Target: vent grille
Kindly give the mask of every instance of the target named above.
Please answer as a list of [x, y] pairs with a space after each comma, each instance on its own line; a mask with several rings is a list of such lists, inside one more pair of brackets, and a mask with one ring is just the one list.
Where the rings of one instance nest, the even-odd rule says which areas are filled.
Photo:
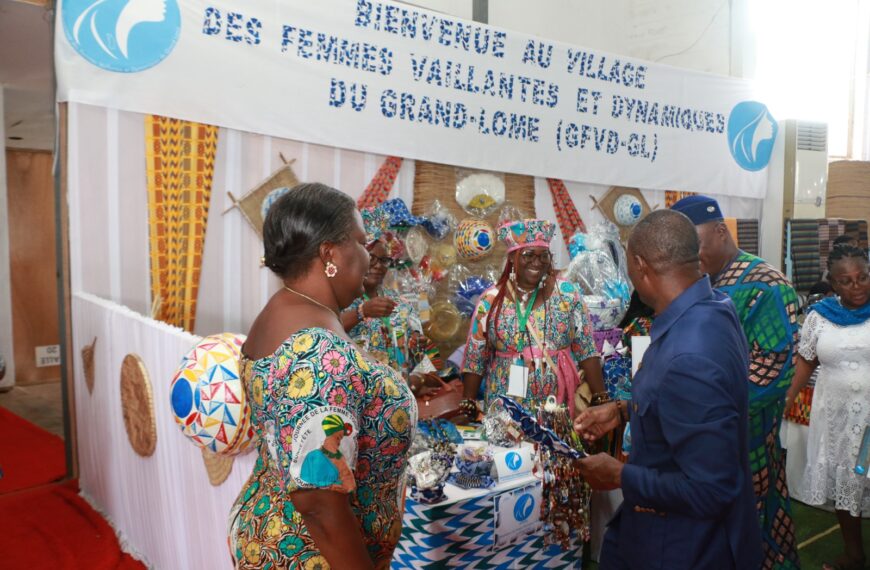
[[818, 123], [797, 121], [797, 150], [804, 150], [822, 152], [827, 152], [827, 123]]

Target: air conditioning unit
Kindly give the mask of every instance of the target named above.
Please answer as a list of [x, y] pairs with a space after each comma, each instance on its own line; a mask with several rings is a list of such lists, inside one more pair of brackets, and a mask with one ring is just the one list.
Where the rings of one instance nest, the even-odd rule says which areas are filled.
[[769, 176], [767, 197], [763, 201], [760, 229], [760, 256], [773, 265], [783, 269], [783, 246], [787, 231], [786, 219], [816, 219], [825, 217], [825, 197], [828, 174], [827, 124], [793, 120], [779, 122], [779, 132], [783, 135], [777, 137], [768, 170]]

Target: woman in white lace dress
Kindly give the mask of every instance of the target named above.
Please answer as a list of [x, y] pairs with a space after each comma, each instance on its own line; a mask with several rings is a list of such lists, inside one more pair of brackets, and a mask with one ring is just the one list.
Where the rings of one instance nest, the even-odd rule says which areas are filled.
[[864, 431], [870, 422], [870, 279], [867, 256], [863, 250], [853, 246], [838, 246], [831, 252], [828, 262], [831, 284], [838, 297], [827, 298], [811, 307], [802, 328], [796, 371], [786, 402], [786, 410], [817, 367], [819, 372], [812, 403], [803, 493], [812, 505], [833, 504], [845, 543], [845, 553], [837, 562], [825, 565], [829, 569], [863, 569], [866, 561], [861, 536], [861, 511], [870, 512], [870, 479], [853, 471]]

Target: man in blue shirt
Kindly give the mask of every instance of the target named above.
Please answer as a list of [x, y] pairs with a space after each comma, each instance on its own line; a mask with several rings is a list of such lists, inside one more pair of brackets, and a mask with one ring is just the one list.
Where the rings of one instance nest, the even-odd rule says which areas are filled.
[[575, 429], [588, 439], [595, 440], [631, 418], [632, 451], [627, 465], [603, 453], [580, 461], [580, 471], [594, 489], [623, 489], [624, 502], [610, 523], [601, 553], [601, 569], [654, 569], [681, 570], [726, 569], [755, 570], [761, 563], [761, 540], [748, 458], [748, 347], [732, 302], [723, 294], [712, 290], [708, 276], [700, 273], [698, 235], [690, 219], [676, 211], [654, 211], [636, 225], [628, 244], [628, 271], [639, 297], [655, 310], [650, 346], [633, 381], [632, 400], [601, 405], [589, 409], [576, 418]]

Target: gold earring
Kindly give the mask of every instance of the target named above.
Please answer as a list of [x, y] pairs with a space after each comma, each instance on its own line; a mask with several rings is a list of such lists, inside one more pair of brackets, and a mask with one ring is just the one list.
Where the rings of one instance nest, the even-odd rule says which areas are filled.
[[333, 278], [337, 275], [338, 269], [336, 265], [331, 261], [327, 261], [325, 269], [325, 273], [328, 278]]

